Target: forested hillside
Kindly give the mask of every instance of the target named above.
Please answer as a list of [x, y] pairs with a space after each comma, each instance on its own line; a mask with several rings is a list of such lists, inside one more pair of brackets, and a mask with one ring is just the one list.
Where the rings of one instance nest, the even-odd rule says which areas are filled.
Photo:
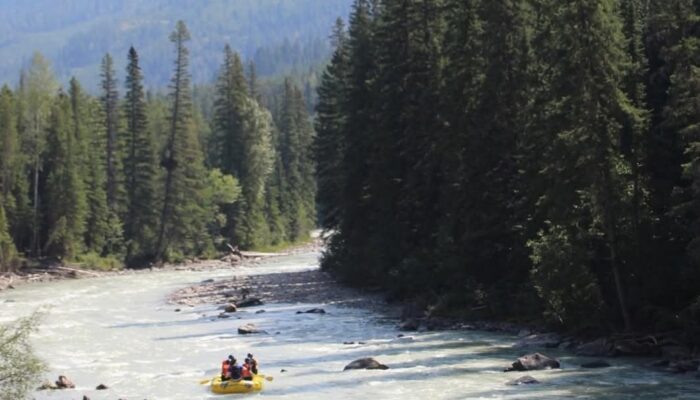
[[[167, 84], [170, 76], [170, 65], [164, 62], [170, 55], [170, 49], [161, 38], [166, 37], [177, 20], [185, 20], [193, 34], [191, 43], [193, 83], [207, 83], [214, 79], [223, 45], [227, 43], [243, 57], [254, 61], [262, 77], [305, 70], [326, 61], [331, 51], [327, 39], [329, 29], [336, 17], [348, 15], [351, 0], [203, 0], [71, 0], [61, 1], [59, 7], [54, 0], [25, 1], [17, 0], [0, 0], [0, 83], [16, 83], [20, 69], [29, 65], [33, 52], [38, 51], [52, 61], [53, 69], [59, 81], [66, 82], [74, 75], [92, 92], [99, 86], [98, 74], [100, 62], [105, 53], [126, 54], [130, 46], [137, 48], [141, 57], [141, 66], [148, 78], [148, 87], [161, 88]], [[115, 59], [118, 75], [121, 80], [125, 60]]]
[[[211, 90], [209, 108], [193, 100], [191, 42], [195, 37], [181, 20], [170, 35], [170, 55], [161, 61], [172, 72], [167, 95], [145, 94], [150, 77], [142, 70], [140, 54], [134, 46], [122, 54], [104, 55], [100, 62], [100, 88], [97, 97], [87, 94], [79, 80], [73, 77], [67, 86], [60, 86], [48, 60], [37, 52], [28, 67], [16, 72], [21, 78], [15, 90], [6, 85], [0, 90], [0, 271], [17, 267], [23, 259], [45, 259], [75, 262], [94, 267], [126, 265], [143, 266], [152, 262], [180, 261], [187, 257], [213, 257], [235, 245], [246, 249], [281, 245], [306, 239], [315, 224], [315, 184], [310, 152], [313, 129], [301, 89], [287, 79], [265, 99], [275, 105], [271, 112], [263, 103], [253, 63], [246, 70], [239, 54], [226, 45], [218, 56], [216, 85]], [[125, 80], [117, 81], [116, 59], [126, 59]]]
[[687, 339], [696, 341], [700, 330], [700, 238], [698, 229], [700, 196], [700, 0], [447, 0], [385, 1], [356, 0], [347, 31], [340, 23], [335, 32], [336, 51], [319, 88], [316, 149], [320, 207], [323, 225], [332, 235], [322, 265], [354, 284], [385, 287], [395, 298], [421, 298], [435, 313], [456, 311], [474, 318], [530, 318], [541, 315], [553, 326], [589, 332], [647, 329], [655, 332], [684, 331]]

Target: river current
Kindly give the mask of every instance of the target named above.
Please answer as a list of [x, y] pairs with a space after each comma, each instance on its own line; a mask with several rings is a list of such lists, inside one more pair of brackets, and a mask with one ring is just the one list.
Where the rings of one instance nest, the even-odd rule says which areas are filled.
[[[586, 360], [567, 353], [540, 349], [548, 355], [558, 357], [562, 363], [562, 370], [536, 371], [528, 374], [543, 382], [538, 385], [512, 387], [504, 383], [524, 374], [501, 372], [524, 351], [511, 347], [517, 338], [510, 335], [482, 332], [421, 332], [399, 339], [395, 321], [365, 309], [342, 307], [326, 304], [267, 304], [240, 312], [228, 319], [215, 318], [219, 312], [216, 306], [181, 307], [168, 304], [165, 297], [174, 290], [206, 280], [231, 278], [233, 274], [261, 274], [300, 271], [317, 268], [317, 253], [272, 258], [255, 267], [202, 271], [172, 271], [27, 285], [0, 293], [0, 322], [6, 322], [41, 308], [47, 309], [39, 331], [33, 338], [36, 350], [49, 367], [46, 379], [54, 380], [61, 374], [69, 376], [78, 387], [74, 390], [33, 392], [34, 399], [82, 399], [85, 394], [92, 400], [152, 400], [165, 399], [182, 400], [244, 397], [315, 400], [356, 399], [556, 399], [700, 399], [700, 380], [692, 375], [673, 375], [647, 367], [649, 360], [611, 359], [612, 368], [585, 371], [577, 366]], [[220, 396], [211, 394], [200, 381], [217, 374], [221, 360], [231, 353], [241, 359], [249, 352], [255, 353], [263, 373], [274, 377], [259, 394]], [[362, 357], [373, 357], [391, 368], [385, 371], [342, 371], [347, 363]], [[240, 336], [235, 329], [248, 321], [267, 331], [266, 335]], [[295, 314], [311, 307], [324, 307], [326, 314]], [[109, 390], [95, 391], [97, 384], [106, 384]]]

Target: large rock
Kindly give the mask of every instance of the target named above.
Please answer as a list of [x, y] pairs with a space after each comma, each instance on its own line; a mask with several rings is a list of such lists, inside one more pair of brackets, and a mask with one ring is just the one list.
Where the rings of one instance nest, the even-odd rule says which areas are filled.
[[555, 369], [560, 368], [560, 363], [556, 360], [539, 353], [534, 353], [518, 358], [517, 361], [513, 362], [511, 367], [504, 370], [504, 372], [517, 371], [525, 371], [549, 369]]
[[614, 354], [620, 356], [648, 356], [654, 354], [656, 348], [653, 343], [641, 342], [634, 339], [616, 341], [614, 345], [613, 350]]
[[249, 323], [244, 325], [243, 325], [238, 328], [238, 333], [242, 335], [249, 334], [262, 334], [267, 333], [266, 331], [258, 329], [254, 324]]
[[296, 314], [325, 314], [326, 312], [324, 309], [320, 308], [314, 308], [304, 311], [297, 311]]
[[263, 305], [263, 301], [258, 298], [249, 298], [241, 300], [236, 304], [238, 308], [252, 307], [255, 306]]
[[556, 348], [563, 341], [561, 336], [555, 333], [542, 333], [538, 334], [532, 334], [524, 337], [519, 340], [514, 346], [516, 348], [537, 347], [544, 348]]
[[61, 375], [56, 382], [55, 382], [58, 389], [74, 389], [75, 385], [68, 377]]
[[365, 358], [356, 360], [345, 366], [344, 371], [347, 370], [365, 369], [376, 370], [374, 369], [384, 370], [389, 369], [389, 367], [380, 363], [372, 358]]
[[514, 386], [525, 385], [535, 384], [539, 384], [540, 382], [531, 376], [527, 375], [521, 377], [507, 382], [506, 385]]
[[612, 355], [613, 346], [605, 338], [601, 338], [594, 341], [581, 344], [576, 349], [576, 355], [580, 356], [599, 357], [608, 356]]
[[224, 307], [224, 312], [228, 313], [232, 313], [237, 312], [237, 308], [236, 304], [232, 303], [228, 304]]
[[96, 388], [95, 390], [107, 390], [108, 388], [107, 386], [103, 384], [99, 384]]

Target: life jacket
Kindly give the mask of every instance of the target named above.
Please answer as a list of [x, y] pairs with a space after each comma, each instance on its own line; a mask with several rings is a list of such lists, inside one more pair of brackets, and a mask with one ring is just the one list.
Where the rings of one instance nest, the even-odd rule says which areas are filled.
[[221, 374], [222, 378], [228, 378], [230, 377], [229, 364], [230, 364], [228, 360], [226, 360], [222, 362], [221, 369]]
[[243, 378], [244, 379], [248, 378], [252, 378], [252, 374], [250, 369], [250, 365], [248, 364], [244, 364], [242, 367], [241, 374]]

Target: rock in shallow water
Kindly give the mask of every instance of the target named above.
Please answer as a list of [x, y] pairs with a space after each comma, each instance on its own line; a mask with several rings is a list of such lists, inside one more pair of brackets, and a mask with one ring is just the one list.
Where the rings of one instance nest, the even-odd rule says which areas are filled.
[[250, 324], [241, 325], [238, 329], [238, 333], [242, 335], [249, 334], [263, 334], [268, 332], [259, 329], [253, 324], [248, 323]]
[[58, 389], [71, 389], [75, 388], [75, 385], [68, 377], [61, 375], [56, 382], [55, 382]]
[[505, 369], [504, 372], [517, 371], [544, 370], [542, 369], [555, 369], [560, 368], [560, 363], [556, 360], [539, 353], [534, 353], [518, 358], [516, 362], [512, 363], [511, 367]]
[[242, 300], [237, 303], [237, 307], [240, 308], [258, 306], [263, 304], [262, 300], [261, 300], [257, 298], [247, 298], [249, 299]]
[[107, 385], [101, 384], [97, 386], [95, 390], [105, 390], [109, 388], [106, 386]]
[[373, 370], [375, 369], [384, 370], [389, 369], [389, 367], [380, 363], [372, 358], [364, 358], [356, 360], [345, 366], [344, 370], [367, 369]]
[[297, 311], [296, 314], [324, 314], [326, 313], [324, 309], [320, 308], [314, 308], [304, 311]]
[[527, 375], [526, 375], [519, 378], [507, 382], [506, 385], [514, 386], [525, 385], [535, 384], [539, 384], [540, 382], [531, 376]]

